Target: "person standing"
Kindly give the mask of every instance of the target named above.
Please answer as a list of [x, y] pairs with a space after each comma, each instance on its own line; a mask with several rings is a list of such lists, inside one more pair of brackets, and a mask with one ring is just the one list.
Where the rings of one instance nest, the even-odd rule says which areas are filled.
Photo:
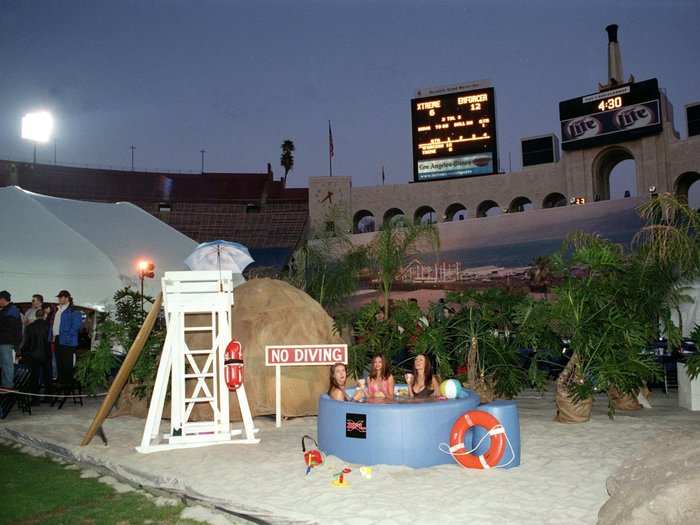
[[37, 318], [36, 313], [37, 311], [42, 309], [44, 300], [42, 295], [36, 294], [32, 296], [31, 306], [24, 314], [24, 318], [23, 322], [25, 327], [33, 322]]
[[11, 294], [4, 289], [0, 294], [0, 386], [4, 388], [14, 388], [14, 353], [22, 338], [22, 323], [20, 311], [11, 301]]
[[[26, 328], [23, 341], [19, 353], [23, 363], [29, 368], [30, 374], [30, 392], [35, 394], [39, 393], [39, 385], [42, 372], [44, 370], [44, 381], [47, 386], [50, 375], [46, 373], [48, 370], [48, 364], [50, 357], [50, 345], [48, 336], [49, 330], [48, 322], [44, 318], [44, 311], [41, 307], [34, 312], [35, 318]], [[39, 400], [37, 399], [31, 404], [35, 405], [39, 404]]]
[[73, 373], [74, 361], [78, 344], [78, 335], [82, 322], [82, 313], [73, 306], [73, 298], [67, 290], [61, 290], [57, 295], [59, 303], [52, 324], [52, 334], [54, 338], [58, 380], [59, 384], [66, 389], [73, 386]]

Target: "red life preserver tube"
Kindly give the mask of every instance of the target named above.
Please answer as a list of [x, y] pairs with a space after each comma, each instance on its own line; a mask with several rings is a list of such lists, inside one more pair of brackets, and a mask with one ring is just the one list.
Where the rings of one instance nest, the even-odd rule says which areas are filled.
[[[488, 469], [497, 465], [504, 454], [506, 441], [504, 428], [494, 416], [486, 412], [476, 410], [465, 413], [456, 420], [451, 430], [450, 441], [450, 451], [457, 462], [467, 468]], [[480, 426], [486, 429], [490, 437], [490, 448], [485, 454], [477, 456], [473, 454], [465, 453], [464, 442], [464, 434], [475, 426]]]
[[233, 391], [240, 387], [243, 383], [244, 376], [243, 371], [243, 361], [242, 348], [240, 342], [233, 340], [227, 346], [224, 355], [224, 375], [227, 386], [229, 390]]

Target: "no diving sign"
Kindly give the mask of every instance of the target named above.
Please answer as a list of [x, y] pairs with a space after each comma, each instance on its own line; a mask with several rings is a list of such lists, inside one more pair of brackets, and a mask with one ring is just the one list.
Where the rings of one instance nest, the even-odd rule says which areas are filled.
[[348, 358], [347, 344], [332, 344], [330, 345], [286, 345], [266, 346], [266, 366], [330, 365], [336, 363], [343, 363], [347, 364]]
[[320, 345], [278, 345], [266, 346], [265, 351], [266, 366], [275, 366], [275, 386], [276, 426], [281, 428], [281, 367], [287, 366], [330, 365], [337, 363], [348, 364], [348, 348], [346, 344], [324, 344]]

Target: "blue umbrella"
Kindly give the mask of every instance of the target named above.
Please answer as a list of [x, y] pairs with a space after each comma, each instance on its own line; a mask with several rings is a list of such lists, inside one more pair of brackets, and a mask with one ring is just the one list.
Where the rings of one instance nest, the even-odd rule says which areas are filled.
[[192, 270], [204, 270], [231, 271], [236, 274], [241, 274], [246, 267], [254, 261], [249, 252], [247, 247], [239, 243], [220, 240], [202, 243], [184, 261], [187, 266]]

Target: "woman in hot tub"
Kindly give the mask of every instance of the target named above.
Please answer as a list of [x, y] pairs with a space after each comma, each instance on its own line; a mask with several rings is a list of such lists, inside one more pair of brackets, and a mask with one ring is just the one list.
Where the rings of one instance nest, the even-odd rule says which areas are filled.
[[425, 354], [418, 354], [414, 360], [413, 370], [413, 374], [407, 374], [407, 378], [409, 397], [418, 399], [425, 398], [433, 398], [437, 397], [439, 389], [439, 383], [432, 370], [432, 366], [430, 361]]
[[394, 387], [395, 383], [394, 378], [389, 369], [389, 365], [386, 359], [381, 355], [376, 355], [372, 360], [372, 364], [370, 374], [368, 380], [367, 396], [369, 401], [393, 400], [394, 396]]
[[330, 383], [328, 391], [328, 396], [337, 401], [362, 401], [363, 395], [362, 385], [357, 389], [352, 400], [348, 395], [345, 389], [347, 380], [347, 368], [345, 364], [341, 363], [335, 363], [330, 368]]

